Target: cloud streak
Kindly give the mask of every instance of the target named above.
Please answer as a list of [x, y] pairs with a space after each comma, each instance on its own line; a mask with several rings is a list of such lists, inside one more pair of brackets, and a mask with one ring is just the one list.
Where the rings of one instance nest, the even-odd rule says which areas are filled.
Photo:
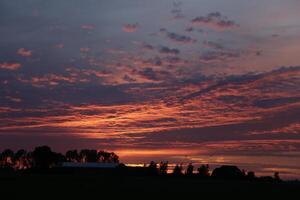
[[0, 63], [0, 69], [9, 70], [10, 70], [14, 71], [19, 69], [22, 65], [19, 63], [7, 62], [3, 62], [5, 63]]
[[204, 26], [217, 30], [225, 30], [232, 29], [238, 27], [238, 24], [232, 20], [230, 20], [225, 16], [224, 16], [219, 12], [212, 12], [205, 16], [200, 16], [195, 18], [191, 20], [191, 22], [193, 25]]

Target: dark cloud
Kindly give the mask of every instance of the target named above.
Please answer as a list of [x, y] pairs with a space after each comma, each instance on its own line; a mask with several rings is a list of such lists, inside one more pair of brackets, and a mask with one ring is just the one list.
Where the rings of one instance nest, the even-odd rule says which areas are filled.
[[180, 50], [174, 48], [170, 48], [165, 46], [161, 46], [159, 49], [159, 52], [165, 54], [172, 54], [176, 55], [180, 53]]
[[142, 48], [149, 50], [153, 50], [156, 48], [152, 45], [147, 43], [143, 43], [142, 46]]
[[180, 50], [175, 48], [170, 48], [166, 46], [159, 46], [157, 47], [147, 43], [143, 43], [142, 46], [143, 49], [148, 50], [154, 50], [160, 52], [158, 53], [167, 54], [171, 54], [175, 55], [180, 54]]
[[187, 32], [193, 32], [195, 29], [193, 27], [189, 27], [184, 30]]
[[206, 16], [202, 16], [194, 18], [191, 22], [193, 23], [191, 24], [205, 26], [215, 29], [220, 30], [230, 29], [234, 28], [238, 26], [233, 20], [229, 20], [226, 16], [224, 16], [219, 12], [214, 12], [210, 13]]
[[254, 102], [254, 106], [260, 107], [263, 108], [269, 108], [281, 106], [289, 104], [294, 103], [300, 102], [300, 97], [282, 97], [284, 98], [280, 98], [264, 99], [258, 100]]
[[164, 32], [169, 39], [175, 42], [181, 43], [184, 44], [191, 44], [196, 42], [198, 41], [188, 36], [183, 35], [172, 32], [169, 32], [164, 29], [161, 29], [161, 32]]
[[139, 74], [145, 78], [156, 81], [160, 79], [159, 78], [155, 71], [151, 68], [146, 68], [141, 71], [139, 71]]
[[156, 56], [156, 57], [148, 59], [144, 61], [144, 64], [157, 66], [161, 66], [163, 63], [163, 62], [160, 57]]
[[170, 73], [166, 71], [162, 70], [154, 70], [153, 68], [147, 67], [142, 70], [138, 71], [138, 74], [144, 78], [149, 79], [147, 80], [158, 81], [165, 81], [170, 77]]
[[[273, 71], [254, 74], [234, 75], [228, 76], [220, 80], [216, 83], [199, 91], [190, 94], [185, 96], [180, 100], [185, 100], [201, 96], [221, 88], [225, 88], [231, 85], [231, 86], [235, 85], [239, 86], [251, 84], [253, 87], [255, 82], [261, 80], [262, 83], [265, 78], [272, 83], [270, 84], [264, 83], [263, 85], [255, 89], [261, 91], [264, 93], [266, 88], [272, 88], [271, 91], [278, 89], [278, 86], [280, 90], [284, 86], [283, 82], [284, 78], [288, 80], [290, 79], [290, 75], [296, 74], [297, 75], [300, 71], [300, 67], [294, 66], [296, 67], [283, 67]], [[293, 85], [290, 81], [288, 84], [286, 89], [287, 90], [289, 86], [291, 90], [295, 90], [295, 85], [297, 85], [300, 80], [295, 79]], [[264, 100], [259, 100], [255, 99], [254, 104], [257, 105], [264, 105]], [[288, 98], [278, 99], [274, 102], [287, 102], [291, 97]], [[280, 80], [280, 84], [278, 85], [275, 84], [277, 77], [279, 80], [279, 76], [282, 76], [282, 80]], [[293, 97], [290, 102], [298, 101], [298, 97]]]
[[242, 55], [238, 52], [232, 51], [210, 51], [203, 53], [200, 57], [200, 61], [205, 62], [214, 62], [223, 61], [225, 60], [238, 58]]
[[224, 48], [222, 44], [216, 42], [210, 41], [204, 41], [203, 44], [204, 45], [210, 48], [212, 48], [218, 50], [223, 50]]

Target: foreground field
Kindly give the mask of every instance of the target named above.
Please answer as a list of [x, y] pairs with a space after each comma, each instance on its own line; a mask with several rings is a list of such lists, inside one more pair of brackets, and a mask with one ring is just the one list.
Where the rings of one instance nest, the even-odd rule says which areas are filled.
[[278, 196], [276, 195], [293, 196], [300, 193], [300, 182], [278, 182], [256, 181], [240, 181], [218, 180], [205, 180], [194, 177], [174, 177], [168, 176], [164, 177], [127, 175], [115, 174], [107, 174], [92, 172], [74, 173], [46, 173], [0, 174], [0, 186], [1, 194], [8, 195], [12, 197], [16, 196], [47, 197], [75, 197], [82, 196], [86, 197], [95, 195], [100, 196], [114, 196], [153, 195], [166, 195], [171, 197], [180, 196], [195, 196], [208, 195], [213, 196], [217, 195], [258, 196]]

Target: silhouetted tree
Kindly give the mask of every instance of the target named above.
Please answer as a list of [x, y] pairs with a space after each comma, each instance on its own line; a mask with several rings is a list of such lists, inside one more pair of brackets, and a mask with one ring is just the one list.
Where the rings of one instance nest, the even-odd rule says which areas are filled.
[[274, 175], [274, 179], [277, 181], [281, 181], [279, 174], [279, 172], [275, 172]]
[[19, 150], [15, 153], [14, 158], [16, 160], [20, 159], [21, 157], [25, 157], [27, 154], [26, 150], [22, 149]]
[[79, 155], [80, 155], [81, 162], [97, 162], [98, 160], [98, 155], [96, 150], [82, 149], [84, 150], [81, 150]]
[[50, 147], [46, 146], [39, 146], [41, 147], [36, 147], [34, 151], [32, 152], [33, 162], [34, 160], [34, 165], [36, 168], [43, 169], [47, 169], [51, 167], [51, 166], [55, 164], [55, 153], [53, 152], [52, 151]]
[[193, 175], [194, 166], [193, 166], [191, 162], [187, 167], [186, 171], [186, 175]]
[[119, 156], [117, 155], [113, 152], [110, 153], [110, 157], [109, 161], [112, 163], [119, 163]]
[[201, 165], [198, 169], [198, 175], [202, 177], [209, 177], [210, 176], [209, 171], [209, 165], [208, 164], [206, 165]]
[[174, 167], [173, 171], [173, 175], [179, 176], [182, 175], [182, 171], [183, 169], [182, 164], [178, 165], [178, 164]]
[[251, 171], [250, 170], [247, 174], [247, 178], [250, 180], [256, 179], [255, 178], [255, 172]]
[[156, 163], [153, 161], [151, 161], [148, 167], [148, 170], [150, 174], [157, 174], [158, 172], [157, 163]]
[[214, 169], [213, 174], [212, 172], [212, 177], [220, 179], [242, 179], [244, 176], [243, 172], [237, 167], [235, 166], [221, 166], [221, 167]]
[[66, 153], [66, 160], [69, 162], [78, 162], [79, 160], [79, 155], [77, 150], [68, 150]]
[[14, 156], [14, 168], [18, 170], [25, 169], [27, 169], [31, 167], [26, 150], [22, 149], [21, 149], [17, 151]]
[[159, 171], [160, 174], [162, 175], [166, 175], [168, 170], [168, 162], [160, 162]]
[[10, 149], [5, 149], [1, 154], [1, 159], [2, 167], [12, 167], [14, 162], [14, 152]]
[[108, 163], [119, 163], [119, 157], [113, 152], [111, 152], [99, 151], [97, 155], [98, 156], [98, 160], [99, 162]]

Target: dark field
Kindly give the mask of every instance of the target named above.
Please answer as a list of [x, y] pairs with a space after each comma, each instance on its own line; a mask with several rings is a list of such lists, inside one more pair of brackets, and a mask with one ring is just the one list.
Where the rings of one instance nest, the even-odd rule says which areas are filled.
[[12, 197], [24, 197], [28, 196], [35, 197], [76, 197], [81, 196], [86, 197], [95, 195], [99, 197], [104, 196], [128, 196], [147, 197], [149, 196], [164, 195], [172, 197], [185, 196], [195, 197], [196, 196], [218, 196], [259, 197], [263, 196], [274, 197], [281, 195], [294, 197], [300, 194], [300, 182], [279, 182], [257, 181], [243, 181], [202, 179], [198, 177], [149, 176], [143, 175], [130, 175], [106, 173], [101, 173], [94, 171], [88, 171], [74, 172], [51, 172], [43, 173], [31, 172], [14, 174], [4, 173], [0, 174], [0, 186], [2, 195], [8, 195]]

